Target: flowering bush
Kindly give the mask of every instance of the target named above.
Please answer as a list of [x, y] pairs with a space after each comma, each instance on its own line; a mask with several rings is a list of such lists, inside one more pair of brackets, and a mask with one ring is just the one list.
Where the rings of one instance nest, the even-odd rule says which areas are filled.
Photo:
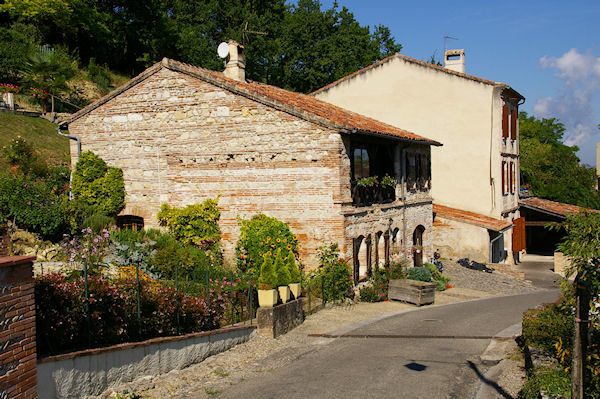
[[238, 268], [243, 271], [253, 270], [256, 275], [263, 262], [263, 255], [268, 253], [271, 256], [275, 256], [280, 248], [286, 254], [290, 251], [297, 255], [297, 239], [291, 232], [288, 224], [262, 214], [254, 215], [250, 220], [239, 220], [240, 226], [240, 236], [236, 245], [237, 262]]
[[99, 267], [103, 264], [103, 259], [106, 253], [106, 249], [110, 243], [108, 230], [104, 229], [101, 234], [95, 233], [90, 227], [82, 229], [79, 235], [74, 235], [64, 234], [64, 238], [61, 246], [67, 255], [70, 262], [81, 262], [87, 264], [90, 273], [97, 272]]
[[30, 87], [29, 90], [32, 97], [42, 99], [47, 99], [50, 95], [50, 93], [40, 88], [34, 87]]
[[387, 273], [383, 270], [376, 270], [370, 280], [371, 285], [368, 285], [360, 289], [360, 300], [366, 302], [379, 302], [388, 299], [388, 277]]
[[348, 290], [352, 286], [351, 273], [351, 269], [346, 260], [339, 257], [339, 251], [337, 242], [329, 245], [320, 247], [319, 252], [320, 266], [317, 275], [322, 281], [323, 293], [322, 291], [323, 299], [330, 302], [342, 300]]
[[[35, 289], [37, 310], [36, 315], [38, 341], [38, 355], [46, 355], [92, 347], [98, 347], [136, 340], [141, 340], [155, 337], [210, 330], [220, 326], [220, 318], [224, 311], [224, 301], [222, 296], [212, 294], [210, 309], [203, 298], [187, 295], [173, 288], [162, 285], [142, 277], [140, 283], [141, 326], [138, 322], [137, 311], [137, 284], [134, 273], [132, 278], [121, 278], [112, 282], [99, 276], [88, 277], [89, 291], [89, 319], [85, 312], [84, 281], [82, 277], [69, 278], [56, 274], [48, 274], [36, 278]], [[179, 332], [177, 321], [179, 313]]]
[[38, 181], [29, 176], [20, 174], [14, 175], [5, 173], [0, 175], [0, 220], [13, 220], [19, 227], [40, 235], [45, 239], [59, 239], [61, 233], [65, 227], [64, 215], [61, 207], [62, 199], [65, 195], [54, 186], [44, 181]]
[[36, 317], [37, 351], [39, 355], [48, 355], [67, 351], [114, 344], [127, 341], [129, 327], [125, 320], [127, 299], [124, 294], [107, 280], [97, 276], [90, 276], [88, 280], [90, 296], [89, 305], [89, 330], [85, 310], [84, 282], [82, 277], [75, 278], [70, 280], [58, 274], [47, 274], [37, 278], [35, 283], [36, 311]]
[[20, 89], [20, 87], [12, 84], [4, 83], [0, 83], [0, 93], [19, 93]]

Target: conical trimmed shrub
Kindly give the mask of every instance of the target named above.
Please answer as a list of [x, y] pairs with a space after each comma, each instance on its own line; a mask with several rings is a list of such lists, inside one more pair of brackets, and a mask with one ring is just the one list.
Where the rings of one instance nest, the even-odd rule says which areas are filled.
[[286, 264], [290, 274], [290, 279], [291, 283], [300, 283], [301, 281], [301, 273], [296, 261], [293, 251], [289, 251], [286, 260]]
[[273, 289], [277, 287], [277, 277], [274, 266], [272, 257], [268, 254], [263, 254], [263, 262], [260, 269], [260, 274], [258, 280], [260, 290], [261, 289]]
[[290, 273], [287, 265], [284, 261], [281, 251], [281, 249], [278, 249], [276, 258], [274, 264], [275, 272], [277, 276], [277, 286], [287, 286], [291, 281]]

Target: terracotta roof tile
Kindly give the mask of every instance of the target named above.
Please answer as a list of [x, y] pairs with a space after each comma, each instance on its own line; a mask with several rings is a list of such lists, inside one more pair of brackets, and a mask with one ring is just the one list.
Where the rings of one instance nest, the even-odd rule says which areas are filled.
[[110, 100], [163, 68], [165, 68], [187, 74], [282, 111], [289, 113], [300, 118], [332, 128], [341, 130], [345, 133], [354, 133], [359, 132], [368, 134], [379, 135], [426, 144], [440, 146], [439, 142], [425, 138], [416, 134], [376, 120], [347, 110], [304, 94], [289, 91], [278, 87], [256, 82], [242, 82], [227, 77], [222, 73], [190, 65], [166, 58], [154, 65], [111, 93], [66, 119], [61, 123], [70, 123]]
[[520, 199], [519, 204], [527, 208], [553, 214], [559, 216], [565, 217], [569, 214], [578, 213], [583, 210], [587, 210], [596, 213], [600, 212], [599, 210], [589, 209], [569, 204], [561, 203], [537, 197], [530, 197], [526, 198]]
[[473, 225], [495, 231], [501, 231], [512, 226], [513, 223], [472, 212], [457, 209], [435, 204], [433, 204], [433, 212], [438, 216], [443, 218], [457, 221]]
[[522, 96], [508, 85], [504, 83], [492, 81], [487, 79], [485, 79], [472, 75], [451, 70], [446, 68], [397, 53], [387, 57], [366, 67], [339, 79], [309, 94], [313, 95], [326, 90], [346, 80], [363, 73], [369, 70], [384, 64], [396, 58], [426, 67], [438, 70], [442, 72], [478, 82], [481, 83], [496, 86], [503, 86], [514, 91], [519, 97], [523, 98]]

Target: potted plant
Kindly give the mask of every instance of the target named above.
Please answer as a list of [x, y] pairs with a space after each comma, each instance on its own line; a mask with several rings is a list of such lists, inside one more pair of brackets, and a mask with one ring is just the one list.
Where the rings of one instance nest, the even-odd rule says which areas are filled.
[[290, 250], [287, 257], [286, 262], [289, 271], [290, 277], [290, 284], [288, 284], [289, 287], [294, 299], [300, 298], [301, 292], [301, 272], [296, 262], [294, 253]]
[[432, 277], [430, 272], [427, 268], [421, 267], [414, 267], [407, 270], [407, 279], [390, 279], [389, 283], [388, 294], [389, 299], [397, 300], [415, 304], [415, 305], [420, 306], [434, 303], [436, 284], [431, 282]]
[[260, 269], [260, 274], [258, 280], [259, 285], [258, 294], [259, 307], [272, 307], [277, 303], [278, 299], [277, 289], [273, 289], [277, 286], [277, 279], [272, 258], [267, 252], [263, 256], [263, 262]]
[[274, 266], [276, 275], [278, 289], [280, 298], [283, 303], [285, 303], [289, 300], [290, 296], [290, 290], [289, 285], [291, 281], [290, 273], [288, 267], [285, 263], [281, 253], [281, 247], [277, 252]]

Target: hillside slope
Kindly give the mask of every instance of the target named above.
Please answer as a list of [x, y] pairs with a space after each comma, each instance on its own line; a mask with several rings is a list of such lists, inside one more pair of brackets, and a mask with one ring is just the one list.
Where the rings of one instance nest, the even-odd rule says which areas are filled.
[[[40, 156], [49, 163], [70, 165], [69, 139], [58, 135], [56, 129], [56, 125], [42, 118], [25, 116], [2, 112], [0, 112], [0, 147], [7, 145], [11, 140], [19, 135], [29, 141], [38, 152]], [[4, 157], [0, 157], [0, 167], [7, 168], [8, 164], [4, 161]]]

